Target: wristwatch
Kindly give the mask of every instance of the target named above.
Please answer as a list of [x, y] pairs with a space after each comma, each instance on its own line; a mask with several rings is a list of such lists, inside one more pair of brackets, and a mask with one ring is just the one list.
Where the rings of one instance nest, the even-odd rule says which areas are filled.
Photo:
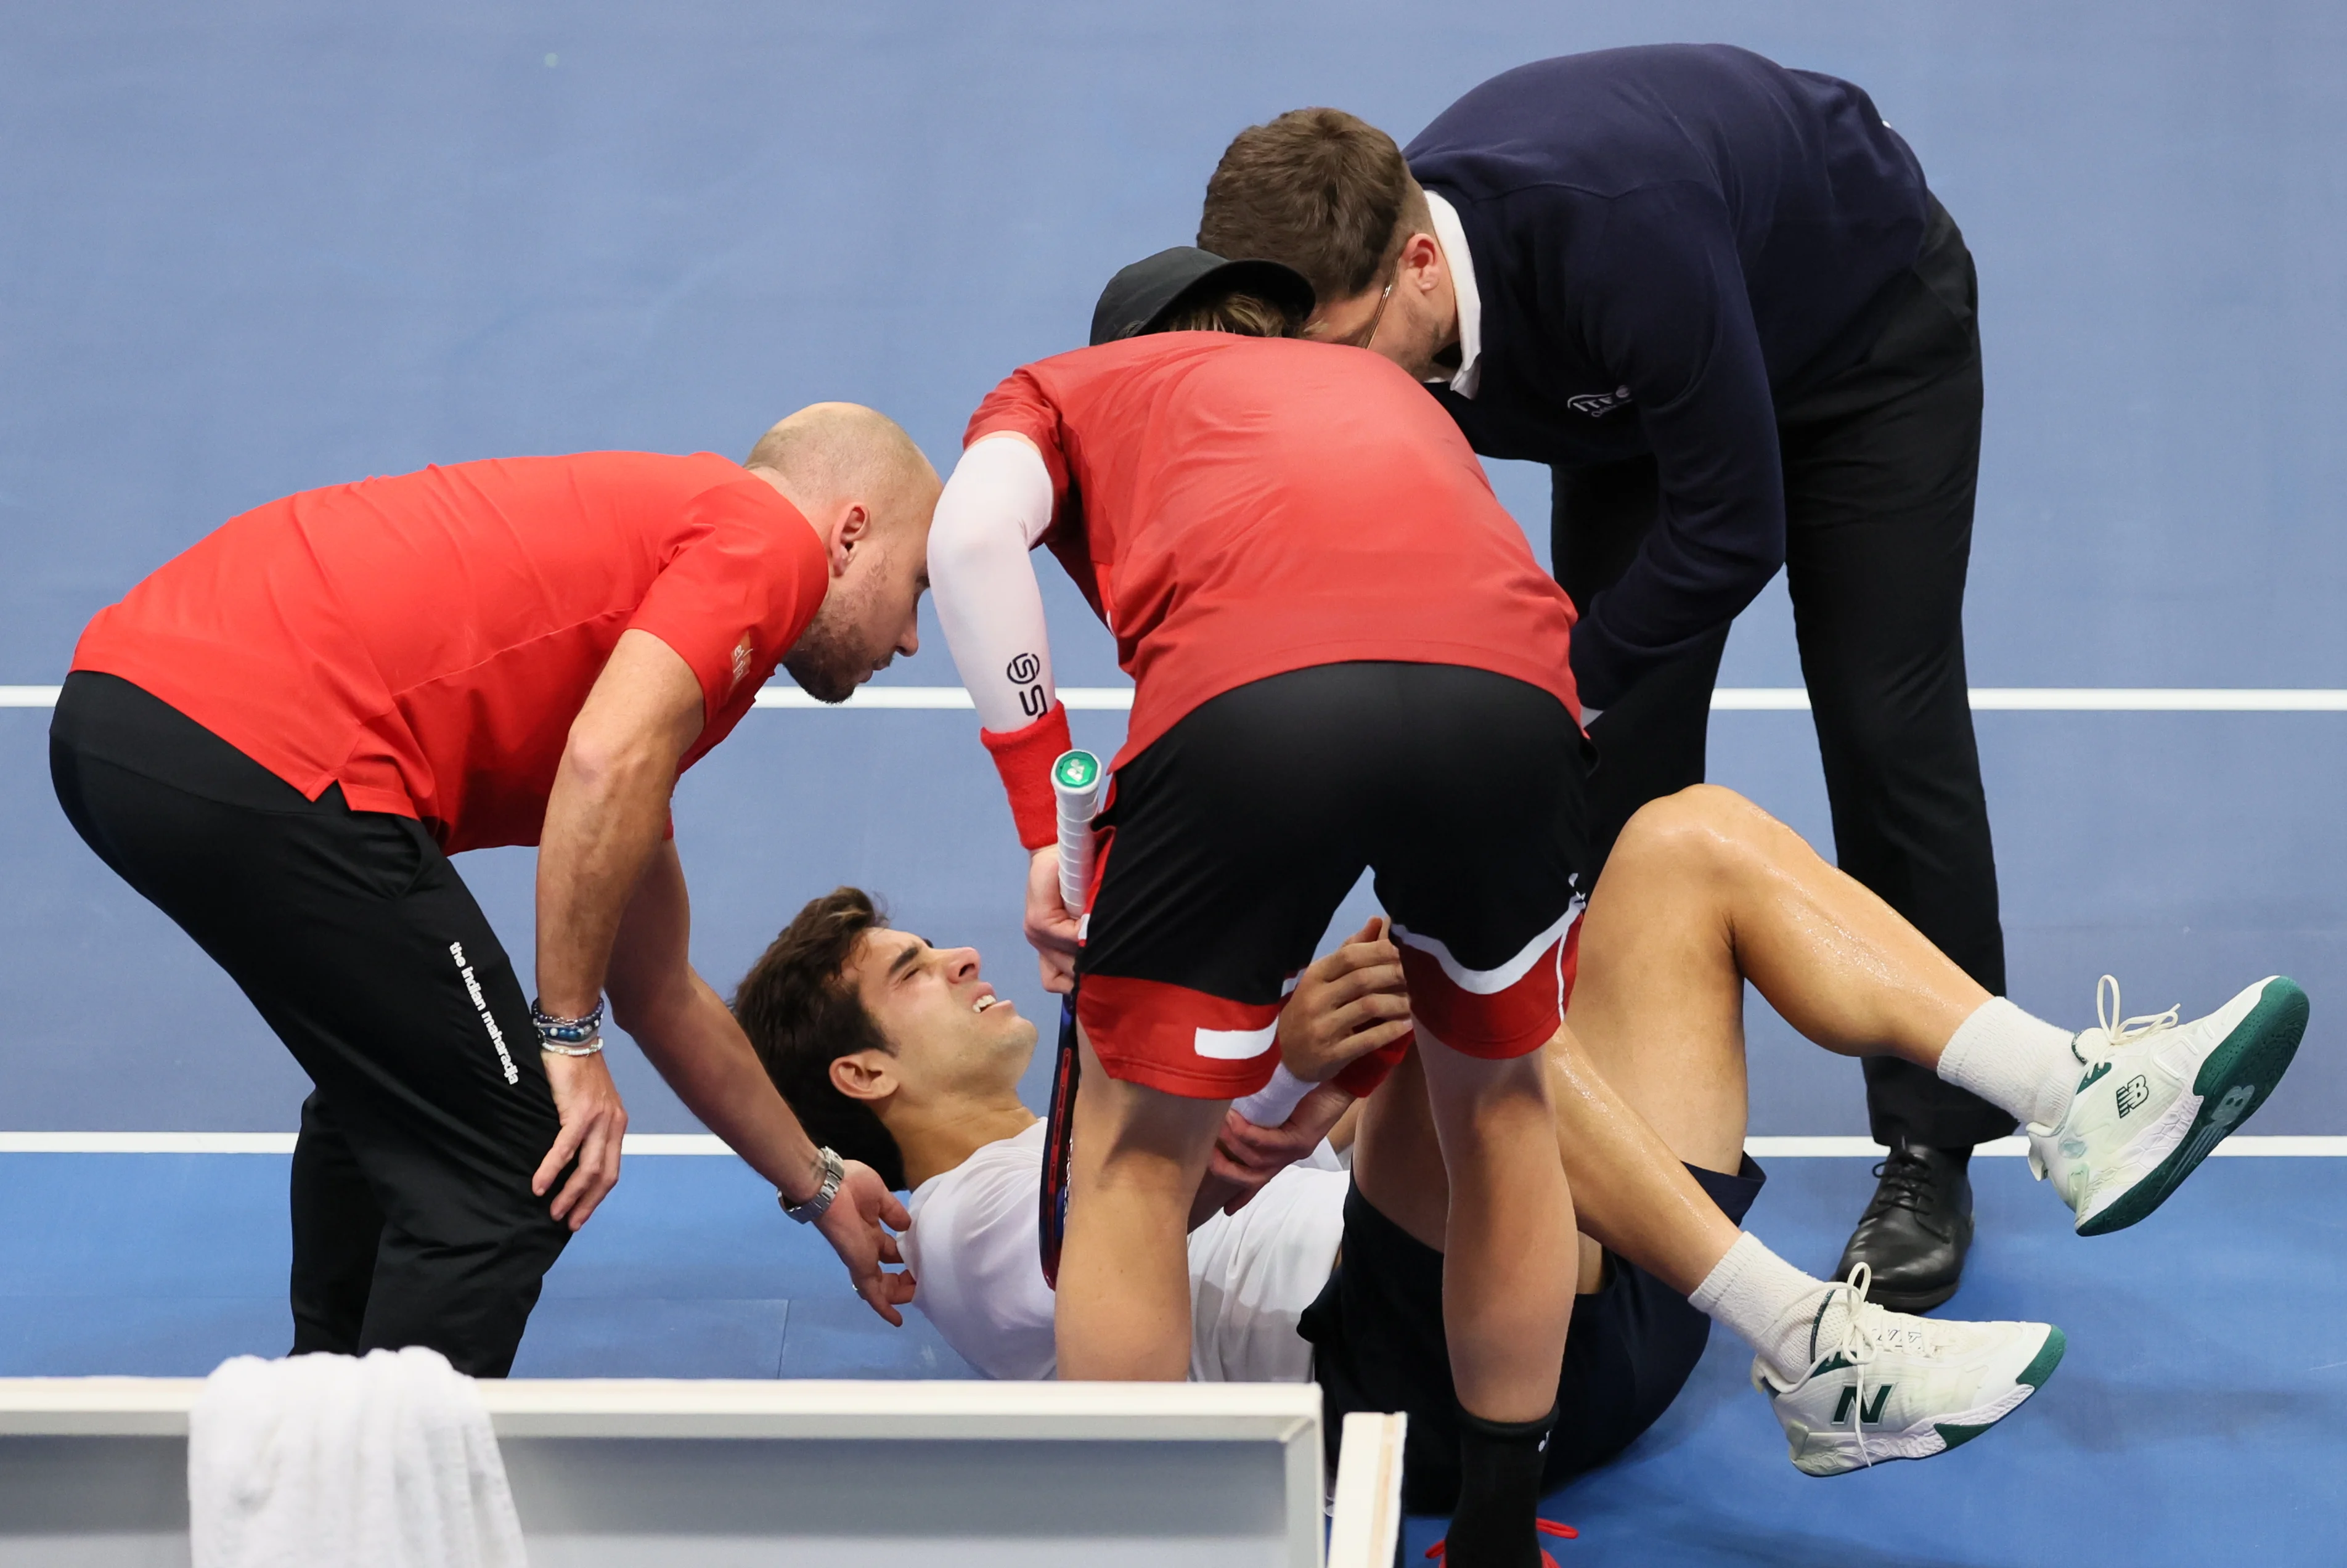
[[785, 1194], [778, 1190], [777, 1200], [784, 1214], [793, 1221], [803, 1224], [811, 1223], [827, 1211], [838, 1193], [846, 1175], [845, 1164], [840, 1156], [827, 1146], [817, 1149], [817, 1162], [824, 1174], [818, 1191], [805, 1202], [796, 1206], [791, 1205]]

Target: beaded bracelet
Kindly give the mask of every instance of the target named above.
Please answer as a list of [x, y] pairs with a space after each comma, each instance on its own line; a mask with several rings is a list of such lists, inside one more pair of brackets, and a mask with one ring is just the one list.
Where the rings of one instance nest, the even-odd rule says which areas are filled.
[[552, 1041], [579, 1046], [598, 1036], [605, 1011], [605, 1003], [600, 996], [593, 1009], [586, 1015], [574, 1019], [557, 1018], [545, 1013], [534, 999], [530, 1009], [531, 1019], [542, 1042]]
[[542, 1038], [540, 1041], [540, 1048], [543, 1052], [575, 1058], [587, 1057], [601, 1053], [604, 1048], [604, 1041], [599, 1033], [583, 1043], [572, 1044]]

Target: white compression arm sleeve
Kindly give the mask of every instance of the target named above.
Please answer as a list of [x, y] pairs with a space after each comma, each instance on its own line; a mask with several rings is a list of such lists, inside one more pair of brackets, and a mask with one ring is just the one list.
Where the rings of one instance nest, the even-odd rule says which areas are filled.
[[1039, 453], [1020, 436], [998, 436], [981, 439], [964, 453], [938, 501], [928, 551], [932, 592], [948, 645], [985, 729], [1002, 734], [1023, 729], [1048, 712], [1056, 698], [1041, 594], [1030, 553], [1051, 526], [1055, 503], [1051, 478]]

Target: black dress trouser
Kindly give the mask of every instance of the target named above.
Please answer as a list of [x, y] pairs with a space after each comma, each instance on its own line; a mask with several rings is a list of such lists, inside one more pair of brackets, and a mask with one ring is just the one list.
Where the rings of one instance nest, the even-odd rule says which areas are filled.
[[180, 926], [234, 979], [313, 1081], [292, 1165], [293, 1352], [363, 1353], [374, 1348], [433, 1347], [469, 1376], [508, 1372], [544, 1277], [569, 1236], [529, 1184], [559, 1128], [526, 999], [510, 961], [469, 892], [422, 823], [397, 815], [349, 810], [337, 785], [313, 802], [159, 698], [113, 676], [78, 671], [67, 677], [53, 720], [49, 754], [56, 794], [77, 832], [112, 869]]
[[[1866, 358], [1778, 406], [1788, 530], [1787, 579], [1829, 795], [1839, 866], [1885, 899], [1991, 993], [2004, 994], [2005, 974], [1993, 856], [1967, 690], [1962, 618], [1978, 466], [1983, 394], [1974, 267], [1955, 224], [1934, 200], [1921, 255]], [[1591, 724], [1599, 761], [1589, 781], [1592, 841], [1599, 861], [1639, 805], [1703, 779], [1709, 703], [1728, 629], [1724, 628], [1694, 651], [1645, 676]], [[1559, 582], [1582, 606], [1624, 571], [1657, 512], [1655, 464], [1646, 459], [1553, 471], [1553, 550]], [[2011, 1132], [2012, 1117], [1922, 1068], [1886, 1056], [1864, 1060], [1871, 1132], [1876, 1140], [1962, 1148]]]

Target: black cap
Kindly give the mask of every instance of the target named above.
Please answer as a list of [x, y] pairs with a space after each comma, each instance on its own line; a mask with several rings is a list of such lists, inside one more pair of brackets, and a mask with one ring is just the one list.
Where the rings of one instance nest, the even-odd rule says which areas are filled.
[[1125, 267], [1111, 280], [1096, 305], [1090, 342], [1094, 346], [1158, 330], [1165, 319], [1209, 294], [1243, 291], [1262, 297], [1300, 321], [1310, 314], [1315, 303], [1314, 291], [1301, 273], [1268, 259], [1230, 261], [1195, 247], [1174, 247]]

